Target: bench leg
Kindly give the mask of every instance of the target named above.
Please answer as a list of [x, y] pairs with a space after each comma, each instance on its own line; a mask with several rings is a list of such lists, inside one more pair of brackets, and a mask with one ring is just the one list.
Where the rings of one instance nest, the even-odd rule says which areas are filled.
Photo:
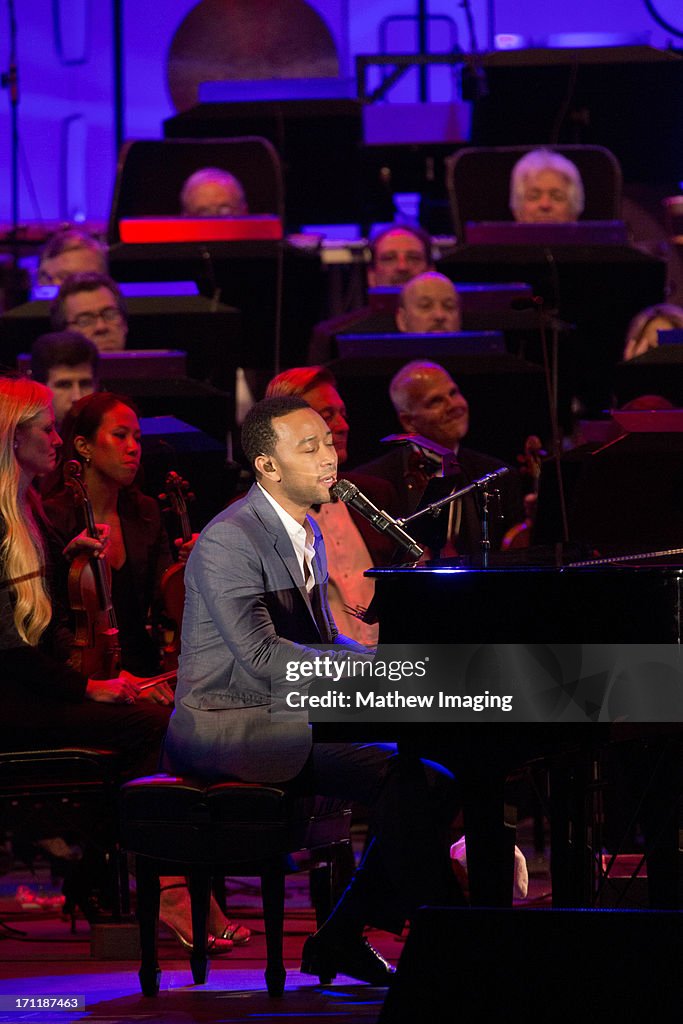
[[284, 992], [286, 975], [283, 958], [285, 875], [283, 866], [279, 861], [262, 872], [261, 881], [263, 912], [267, 950], [267, 965], [264, 975], [269, 996], [274, 997], [281, 997]]
[[148, 858], [137, 856], [136, 861], [137, 899], [137, 913], [139, 925], [141, 949], [141, 962], [139, 977], [142, 993], [146, 996], [155, 996], [159, 992], [161, 972], [159, 967], [157, 951], [160, 893], [159, 874], [154, 862]]
[[191, 901], [193, 947], [190, 960], [192, 974], [195, 984], [204, 984], [208, 978], [209, 963], [207, 947], [208, 939], [208, 923], [211, 889], [211, 871], [206, 867], [192, 867], [188, 876], [188, 885]]

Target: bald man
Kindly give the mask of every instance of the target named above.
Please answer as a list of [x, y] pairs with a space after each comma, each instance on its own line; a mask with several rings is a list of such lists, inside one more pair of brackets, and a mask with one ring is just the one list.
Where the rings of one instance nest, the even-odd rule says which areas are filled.
[[461, 330], [461, 311], [459, 297], [452, 282], [443, 274], [433, 271], [428, 271], [411, 279], [403, 286], [396, 315], [396, 323], [399, 330], [404, 333], [453, 333]]
[[[395, 447], [379, 458], [358, 468], [358, 472], [386, 479], [393, 484], [398, 497], [400, 514], [405, 517], [421, 506], [442, 497], [503, 466], [501, 460], [465, 447], [462, 443], [469, 429], [470, 409], [467, 400], [447, 370], [438, 364], [418, 359], [402, 367], [390, 382], [390, 397], [403, 431], [421, 436], [452, 452], [454, 460], [428, 453], [410, 444]], [[436, 519], [425, 517], [411, 525], [412, 535], [429, 547], [432, 555], [445, 554], [476, 555], [480, 552], [481, 534], [480, 516], [474, 495], [468, 494]], [[499, 479], [502, 521], [495, 506], [491, 511], [490, 525], [492, 550], [498, 550], [504, 531], [525, 517], [518, 474], [512, 471]]]
[[186, 180], [181, 191], [181, 207], [184, 216], [201, 217], [239, 217], [248, 215], [248, 208], [242, 184], [235, 176], [219, 168], [207, 167], [197, 171]]
[[[379, 232], [369, 243], [370, 260], [367, 271], [367, 281], [370, 288], [390, 288], [401, 286], [413, 278], [433, 268], [432, 240], [429, 234], [419, 227], [412, 225], [393, 224]], [[395, 329], [394, 315], [391, 311], [375, 310], [367, 305], [322, 322], [314, 326], [308, 350], [308, 364], [325, 363], [337, 354], [336, 335], [351, 333], [392, 333]]]

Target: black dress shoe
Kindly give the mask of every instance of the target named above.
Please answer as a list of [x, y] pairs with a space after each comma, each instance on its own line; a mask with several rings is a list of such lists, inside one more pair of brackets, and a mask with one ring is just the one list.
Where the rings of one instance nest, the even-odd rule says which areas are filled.
[[367, 940], [363, 938], [343, 944], [329, 943], [313, 935], [307, 938], [303, 949], [301, 971], [308, 974], [318, 975], [321, 984], [327, 984], [339, 973], [355, 978], [374, 986], [388, 986], [396, 971]]

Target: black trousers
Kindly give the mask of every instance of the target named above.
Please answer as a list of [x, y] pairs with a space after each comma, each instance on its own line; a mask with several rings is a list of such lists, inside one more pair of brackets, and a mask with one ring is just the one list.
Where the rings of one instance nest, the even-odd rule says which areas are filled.
[[365, 923], [398, 933], [417, 907], [424, 904], [449, 905], [461, 903], [462, 897], [451, 868], [449, 852], [449, 827], [456, 811], [458, 802], [454, 776], [442, 766], [427, 760], [397, 755], [396, 745], [375, 743], [315, 743], [303, 772], [286, 787], [295, 793], [307, 792], [361, 802], [370, 809], [370, 841], [357, 873], [342, 901], [353, 898], [355, 905], [362, 904]]

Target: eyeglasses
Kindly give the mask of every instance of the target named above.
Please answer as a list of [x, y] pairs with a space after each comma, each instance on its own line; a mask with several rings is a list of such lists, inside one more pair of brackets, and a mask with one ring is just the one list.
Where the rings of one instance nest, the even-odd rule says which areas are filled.
[[239, 204], [228, 204], [230, 203], [216, 206], [205, 206], [189, 211], [188, 215], [192, 217], [206, 218], [211, 217], [237, 217], [241, 215], [243, 207]]
[[[426, 263], [425, 254], [421, 251], [408, 251], [402, 254], [406, 262], [410, 265], [416, 266]], [[378, 255], [377, 262], [383, 264], [397, 263], [401, 254], [395, 251], [390, 251]]]
[[77, 315], [71, 320], [67, 321], [67, 325], [72, 325], [82, 329], [93, 327], [100, 318], [106, 323], [119, 323], [123, 318], [121, 311], [118, 307], [112, 306], [108, 306], [96, 312], [83, 312]]

